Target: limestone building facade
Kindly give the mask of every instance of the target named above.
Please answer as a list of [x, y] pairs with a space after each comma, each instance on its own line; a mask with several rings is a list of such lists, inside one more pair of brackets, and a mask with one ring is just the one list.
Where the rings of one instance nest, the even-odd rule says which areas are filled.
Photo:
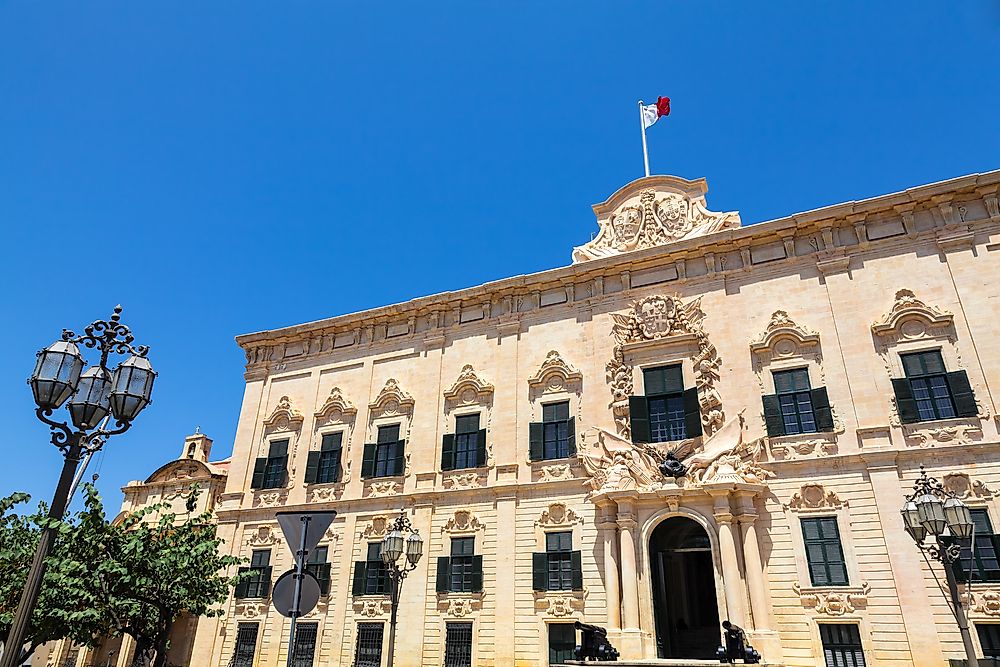
[[382, 665], [390, 606], [380, 583], [376, 545], [392, 519], [404, 512], [425, 539], [424, 557], [403, 585], [395, 665], [544, 666], [569, 657], [575, 619], [605, 627], [624, 660], [713, 657], [722, 619], [741, 625], [769, 663], [807, 667], [837, 656], [871, 665], [939, 665], [964, 653], [936, 565], [928, 564], [903, 529], [899, 511], [922, 465], [974, 508], [982, 532], [974, 583], [963, 589], [982, 652], [1000, 652], [1000, 571], [991, 534], [1000, 521], [1000, 445], [996, 400], [1000, 387], [1000, 171], [977, 174], [742, 227], [739, 215], [709, 210], [706, 181], [654, 175], [629, 183], [594, 208], [600, 232], [575, 250], [568, 266], [339, 317], [237, 337], [247, 359], [244, 397], [228, 477], [215, 505], [222, 537], [262, 575], [228, 601], [224, 618], [199, 622], [190, 664], [200, 667], [284, 665], [289, 623], [270, 606], [268, 581], [292, 565], [273, 515], [281, 509], [334, 509], [338, 514], [313, 565], [327, 592], [300, 628], [301, 665]]

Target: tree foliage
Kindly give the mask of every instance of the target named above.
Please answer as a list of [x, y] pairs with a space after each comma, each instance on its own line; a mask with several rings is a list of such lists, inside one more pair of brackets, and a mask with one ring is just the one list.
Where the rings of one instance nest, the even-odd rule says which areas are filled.
[[[217, 616], [236, 578], [223, 574], [242, 560], [220, 554], [221, 543], [210, 511], [192, 517], [197, 490], [191, 491], [183, 518], [171, 512], [168, 504], [153, 505], [112, 522], [105, 515], [102, 501], [93, 486], [85, 486], [85, 508], [70, 521], [54, 523], [59, 532], [47, 566], [41, 596], [30, 626], [28, 639], [31, 650], [47, 641], [67, 637], [80, 644], [94, 645], [100, 637], [127, 634], [136, 639], [136, 664], [165, 665], [169, 633], [181, 612], [197, 616]], [[10, 511], [17, 504], [28, 500], [22, 493], [0, 501], [0, 627], [10, 624], [41, 527], [49, 524], [43, 513], [21, 518]]]

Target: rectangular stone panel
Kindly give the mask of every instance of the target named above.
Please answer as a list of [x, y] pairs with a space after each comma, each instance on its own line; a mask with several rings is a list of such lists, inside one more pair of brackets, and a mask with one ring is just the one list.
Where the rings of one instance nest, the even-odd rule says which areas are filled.
[[675, 265], [637, 271], [632, 274], [632, 287], [641, 287], [669, 281], [678, 280], [677, 267]]

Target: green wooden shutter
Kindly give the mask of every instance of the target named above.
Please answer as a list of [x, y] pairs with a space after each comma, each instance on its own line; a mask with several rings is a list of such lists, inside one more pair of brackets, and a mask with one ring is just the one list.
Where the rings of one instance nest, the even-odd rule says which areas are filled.
[[404, 455], [405, 445], [405, 440], [400, 440], [393, 444], [393, 452], [392, 456], [393, 460], [393, 465], [392, 467], [394, 476], [402, 476], [405, 471], [405, 459]]
[[912, 393], [912, 389], [908, 378], [893, 378], [892, 384], [896, 400], [899, 417], [902, 423], [915, 423], [920, 421], [917, 405]]
[[263, 488], [265, 471], [267, 464], [267, 457], [256, 458], [251, 483], [251, 489], [258, 489]]
[[764, 395], [762, 398], [766, 429], [769, 436], [785, 436], [784, 423], [780, 407], [779, 397], [773, 393], [772, 395]]
[[651, 440], [651, 435], [648, 414], [648, 405], [645, 396], [630, 396], [629, 400], [630, 422], [632, 443], [649, 443]]
[[481, 467], [487, 465], [486, 429], [480, 429], [477, 433], [477, 465]]
[[483, 578], [482, 555], [472, 555], [472, 592], [482, 592], [483, 588]]
[[287, 485], [288, 477], [288, 465], [287, 467], [288, 457], [286, 456], [282, 458], [280, 463], [281, 467], [281, 475], [280, 480], [278, 486], [283, 487]]
[[539, 422], [529, 424], [529, 453], [531, 461], [538, 461], [544, 459], [544, 424]]
[[443, 593], [450, 591], [450, 557], [439, 557], [437, 561], [436, 592]]
[[702, 435], [702, 425], [700, 409], [700, 404], [696, 386], [683, 391], [683, 399], [685, 418], [685, 434], [688, 439]]
[[262, 584], [260, 597], [266, 597], [270, 594], [272, 571], [271, 565], [266, 567], [260, 568]]
[[575, 417], [571, 417], [567, 422], [568, 442], [568, 452], [569, 456], [575, 456], [577, 452], [575, 432]]
[[834, 425], [831, 408], [826, 387], [819, 387], [811, 390], [810, 395], [814, 413], [817, 431], [822, 432], [832, 432], [834, 429]]
[[[249, 582], [247, 578], [244, 578], [238, 582], [236, 586], [234, 595], [235, 599], [243, 599], [247, 597], [247, 590]], [[250, 567], [240, 567], [237, 574], [242, 575], [250, 571]]]
[[445, 434], [442, 439], [441, 469], [445, 471], [454, 469], [454, 454], [455, 434]]
[[946, 374], [946, 380], [950, 390], [958, 417], [973, 417], [978, 416], [979, 411], [975, 401], [975, 397], [968, 379], [966, 371], [954, 371]]
[[539, 591], [543, 591], [547, 590], [548, 576], [547, 577], [548, 559], [546, 552], [537, 552], [532, 554], [532, 571], [533, 589]]
[[583, 590], [582, 556], [581, 551], [571, 551], [571, 564], [572, 586], [572, 590]]
[[355, 565], [352, 588], [352, 596], [361, 596], [365, 594], [367, 562], [365, 561], [356, 561]]
[[320, 459], [322, 455], [322, 452], [316, 451], [309, 451], [307, 459], [307, 463], [305, 473], [305, 483], [310, 484], [316, 483]]
[[375, 464], [376, 443], [366, 443], [363, 448], [363, 457], [361, 471], [361, 478], [366, 479], [374, 476]]

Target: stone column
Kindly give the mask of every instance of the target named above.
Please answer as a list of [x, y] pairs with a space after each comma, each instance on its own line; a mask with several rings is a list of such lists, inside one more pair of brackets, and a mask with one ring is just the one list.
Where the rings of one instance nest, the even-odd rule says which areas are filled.
[[517, 543], [516, 536], [516, 515], [517, 505], [516, 494], [513, 489], [503, 489], [497, 494], [496, 505], [497, 520], [496, 531], [497, 540], [496, 553], [496, 584], [495, 591], [496, 605], [494, 665], [515, 665], [515, 641], [516, 595], [515, 576]]
[[636, 547], [635, 532], [637, 525], [635, 509], [635, 501], [634, 497], [616, 498], [618, 509], [616, 522], [619, 530], [619, 553], [622, 612], [621, 616], [622, 624], [621, 640], [619, 648], [623, 660], [643, 659], [642, 637], [640, 622], [638, 587], [638, 573], [636, 559]]
[[742, 537], [746, 578], [750, 598], [754, 629], [759, 631], [771, 629], [771, 615], [755, 523], [757, 516], [752, 494], [740, 494], [741, 511], [739, 521]]
[[621, 607], [617, 528], [616, 517], [616, 507], [612, 501], [608, 501], [600, 506], [601, 514], [597, 527], [599, 531], [602, 547], [607, 607], [607, 628], [609, 632], [621, 630]]
[[739, 561], [734, 533], [738, 529], [734, 526], [735, 520], [730, 508], [728, 490], [710, 491], [715, 503], [714, 514], [719, 530], [719, 545], [723, 571], [723, 582], [728, 614], [728, 620], [741, 627], [746, 627], [746, 619], [744, 603], [744, 588], [739, 566]]
[[117, 667], [127, 667], [131, 664], [135, 647], [135, 640], [129, 635], [122, 635], [120, 647], [116, 662]]

